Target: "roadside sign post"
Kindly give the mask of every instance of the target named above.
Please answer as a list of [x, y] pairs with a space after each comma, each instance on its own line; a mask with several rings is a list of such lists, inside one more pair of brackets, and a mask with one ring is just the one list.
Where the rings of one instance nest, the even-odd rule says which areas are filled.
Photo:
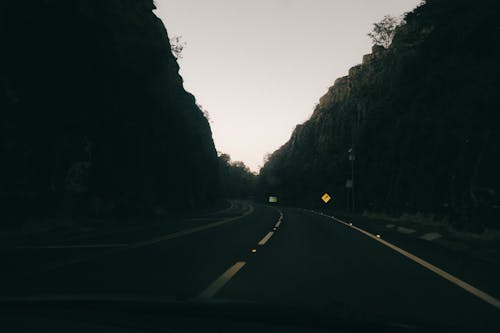
[[354, 213], [355, 208], [355, 204], [354, 185], [354, 167], [355, 155], [352, 147], [348, 150], [349, 156], [349, 161], [351, 161], [351, 179], [346, 182], [346, 188], [350, 188], [351, 190], [351, 212]]

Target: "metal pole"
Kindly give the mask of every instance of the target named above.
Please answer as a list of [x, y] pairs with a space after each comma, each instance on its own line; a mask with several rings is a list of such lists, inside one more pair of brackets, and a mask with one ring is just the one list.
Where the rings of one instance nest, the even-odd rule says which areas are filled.
[[354, 186], [354, 162], [355, 158], [353, 153], [353, 157], [351, 160], [351, 174], [352, 186], [351, 190], [352, 200], [352, 206], [351, 204], [352, 213], [354, 213], [355, 207], [355, 203]]
[[347, 213], [350, 209], [350, 195], [349, 191], [350, 193], [349, 187], [348, 189], [346, 185], [346, 211]]
[[351, 212], [353, 213], [355, 209], [355, 201], [354, 182], [354, 166], [355, 156], [353, 148], [351, 147], [348, 152], [349, 152], [349, 159], [351, 163], [351, 177], [350, 181], [351, 181], [350, 185], [351, 191]]

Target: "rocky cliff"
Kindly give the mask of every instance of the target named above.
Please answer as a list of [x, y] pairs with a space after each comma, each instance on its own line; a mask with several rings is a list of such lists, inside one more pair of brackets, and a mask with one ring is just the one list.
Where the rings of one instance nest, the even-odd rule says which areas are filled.
[[274, 153], [261, 171], [260, 184], [261, 193], [278, 193], [285, 202], [300, 205], [320, 205], [319, 197], [326, 191], [334, 195], [333, 205], [341, 210], [347, 207], [346, 180], [351, 178], [351, 166], [347, 151], [353, 147], [356, 158], [354, 165], [356, 209], [382, 211], [395, 214], [420, 212], [433, 214], [438, 218], [448, 217], [455, 224], [481, 228], [484, 223], [499, 226], [496, 218], [500, 205], [500, 65], [500, 26], [496, 23], [500, 8], [499, 2], [491, 0], [479, 2], [465, 0], [455, 1], [429, 0], [405, 16], [405, 24], [398, 28], [392, 45], [387, 49], [375, 45], [371, 54], [364, 56], [361, 64], [350, 69], [347, 76], [336, 80], [334, 84], [320, 100], [310, 119], [295, 129], [289, 141]]
[[160, 19], [155, 16], [153, 0], [24, 0], [2, 2], [1, 21], [2, 44], [0, 75], [0, 103], [1, 113], [0, 154], [2, 158], [0, 173], [0, 207], [3, 213], [18, 215], [56, 214], [62, 212], [73, 214], [144, 214], [154, 210], [190, 208], [211, 203], [217, 192], [217, 157], [209, 125], [195, 102], [195, 98], [184, 90], [177, 62], [171, 51], [168, 34]]

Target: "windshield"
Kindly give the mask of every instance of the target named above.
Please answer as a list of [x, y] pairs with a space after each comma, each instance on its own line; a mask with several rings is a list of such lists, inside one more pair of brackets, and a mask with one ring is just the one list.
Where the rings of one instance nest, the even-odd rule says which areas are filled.
[[26, 1], [8, 0], [0, 4], [0, 112], [0, 256], [2, 265], [0, 297], [3, 301], [18, 299], [128, 299], [172, 300], [189, 303], [229, 302], [292, 307], [333, 318], [343, 312], [346, 322], [370, 318], [370, 322], [440, 325], [490, 331], [500, 328], [500, 62], [499, 1], [385, 0], [376, 1], [290, 0], [246, 1], [158, 0]]

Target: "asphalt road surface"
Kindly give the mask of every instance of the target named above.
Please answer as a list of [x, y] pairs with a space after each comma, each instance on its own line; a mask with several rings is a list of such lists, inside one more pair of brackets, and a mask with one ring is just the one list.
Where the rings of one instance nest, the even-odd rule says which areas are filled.
[[397, 317], [412, 318], [463, 327], [468, 326], [489, 331], [500, 326], [500, 296], [494, 272], [455, 271], [456, 255], [406, 241], [369, 233], [366, 228], [349, 225], [349, 221], [342, 221], [314, 212], [301, 209], [261, 205], [248, 202], [233, 202], [229, 209], [213, 214], [166, 222], [145, 228], [138, 225], [116, 231], [110, 230], [88, 231], [64, 236], [48, 234], [35, 237], [0, 250], [2, 269], [0, 280], [0, 297], [48, 295], [133, 295], [161, 297], [180, 300], [241, 300], [269, 304], [289, 304], [312, 308], [335, 309], [339, 304], [365, 312]]

